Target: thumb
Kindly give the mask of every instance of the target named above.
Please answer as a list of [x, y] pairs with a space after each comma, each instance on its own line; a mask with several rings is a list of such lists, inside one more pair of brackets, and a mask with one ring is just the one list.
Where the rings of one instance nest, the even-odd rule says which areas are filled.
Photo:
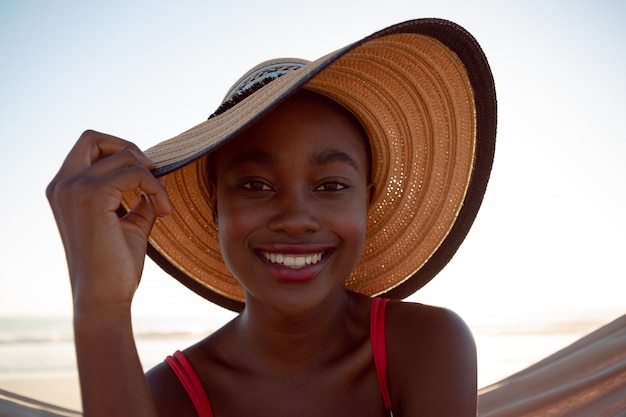
[[158, 212], [153, 201], [154, 200], [144, 193], [141, 193], [137, 202], [133, 208], [125, 214], [123, 221], [129, 226], [134, 226], [140, 234], [144, 242], [146, 241], [151, 231], [153, 225], [157, 217], [162, 214]]

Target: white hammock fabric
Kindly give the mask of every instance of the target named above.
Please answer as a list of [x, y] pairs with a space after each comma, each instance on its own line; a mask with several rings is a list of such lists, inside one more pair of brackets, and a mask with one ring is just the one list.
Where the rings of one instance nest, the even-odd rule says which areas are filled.
[[583, 338], [532, 366], [501, 381], [479, 391], [479, 417], [487, 417], [539, 416], [544, 417], [603, 417], [626, 416], [626, 314]]

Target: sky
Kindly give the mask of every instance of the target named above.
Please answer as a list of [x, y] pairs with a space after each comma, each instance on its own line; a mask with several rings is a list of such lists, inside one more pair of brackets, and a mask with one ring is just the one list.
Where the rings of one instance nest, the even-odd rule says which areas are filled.
[[[471, 322], [508, 317], [613, 317], [626, 312], [626, 222], [625, 218], [626, 142], [623, 119], [626, 112], [626, 47], [626, 3], [617, 1], [395, 1], [349, 1], [283, 2], [135, 1], [66, 1], [0, 0], [0, 186], [2, 202], [0, 220], [0, 316], [71, 316], [71, 297], [62, 245], [43, 191], [83, 129], [94, 129], [128, 139], [145, 148], [173, 136], [206, 119], [218, 105], [229, 86], [249, 68], [266, 59], [283, 56], [313, 59], [394, 23], [418, 17], [441, 17], [460, 23], [479, 40], [491, 64], [497, 88], [499, 111], [497, 147], [491, 180], [482, 207], [470, 233], [450, 264], [429, 284], [408, 300], [448, 306]], [[136, 316], [204, 314], [225, 317], [229, 314], [196, 296], [149, 262], [133, 307]]]

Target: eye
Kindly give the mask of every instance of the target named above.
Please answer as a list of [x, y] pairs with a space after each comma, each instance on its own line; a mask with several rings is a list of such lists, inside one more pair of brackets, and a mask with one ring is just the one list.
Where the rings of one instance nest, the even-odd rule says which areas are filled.
[[324, 183], [320, 185], [315, 188], [315, 191], [321, 191], [332, 192], [341, 191], [347, 189], [348, 187], [347, 185], [337, 181], [330, 181]]
[[241, 184], [241, 187], [246, 190], [255, 191], [271, 191], [272, 187], [268, 184], [262, 181], [254, 180]]

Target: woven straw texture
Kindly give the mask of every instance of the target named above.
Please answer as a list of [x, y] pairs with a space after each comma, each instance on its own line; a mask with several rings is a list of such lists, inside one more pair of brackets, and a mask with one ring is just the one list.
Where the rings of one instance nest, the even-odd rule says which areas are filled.
[[[448, 21], [423, 21], [396, 27], [388, 33], [382, 32], [303, 66], [272, 81], [224, 113], [148, 150], [147, 154], [157, 165], [156, 175], [167, 175], [167, 188], [174, 210], [171, 216], [157, 221], [150, 237], [149, 253], [162, 267], [199, 294], [229, 308], [240, 309], [244, 300], [243, 290], [227, 268], [220, 255], [218, 236], [209, 205], [207, 159], [205, 155], [221, 143], [233, 137], [299, 88], [305, 88], [325, 95], [347, 108], [360, 120], [369, 136], [372, 149], [372, 174], [377, 191], [367, 219], [367, 238], [361, 262], [345, 284], [347, 289], [372, 296], [390, 294], [402, 297], [422, 286], [449, 260], [469, 229], [482, 198], [490, 170], [495, 138], [495, 95], [490, 71], [482, 53], [471, 36]], [[469, 43], [473, 59], [478, 62], [478, 70], [467, 69], [472, 63], [456, 54], [464, 45], [453, 50], [447, 44]], [[412, 29], [403, 34], [403, 27], [416, 27], [427, 33], [444, 28], [447, 35], [437, 38]], [[465, 210], [457, 232], [451, 234], [468, 198], [471, 203]], [[419, 275], [434, 255], [440, 253], [427, 274]], [[480, 159], [478, 181], [474, 178], [478, 155]], [[132, 206], [133, 199], [129, 195], [125, 202], [126, 207]], [[482, 146], [478, 131], [481, 124], [483, 133]], [[487, 99], [476, 99], [477, 92]], [[478, 77], [470, 72], [482, 72]]]

